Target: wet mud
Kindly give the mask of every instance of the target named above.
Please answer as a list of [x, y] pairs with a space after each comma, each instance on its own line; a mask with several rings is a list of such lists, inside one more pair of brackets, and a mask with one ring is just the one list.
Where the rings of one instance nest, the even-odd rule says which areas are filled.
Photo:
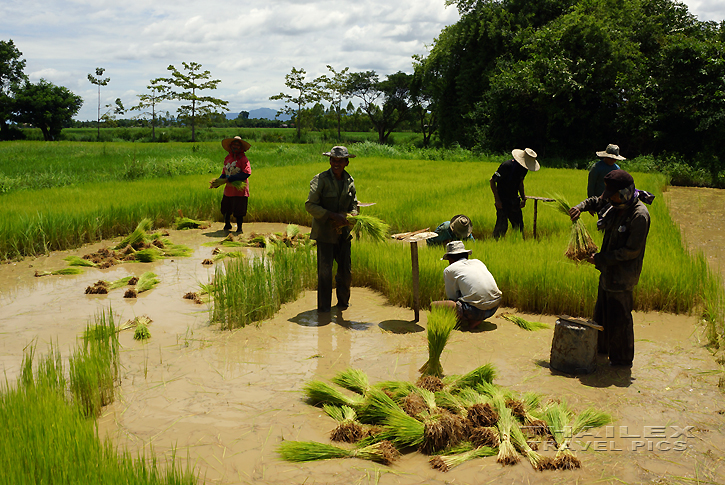
[[[65, 268], [64, 256], [82, 255], [110, 244], [100, 244], [0, 266], [0, 365], [11, 381], [18, 373], [24, 348], [33, 342], [42, 354], [51, 342], [66, 356], [93, 315], [111, 308], [118, 323], [148, 314], [151, 340], [133, 341], [133, 331], [122, 331], [122, 379], [116, 402], [104, 409], [98, 431], [132, 452], [153, 450], [156, 455], [188, 458], [205, 483], [305, 484], [588, 483], [725, 483], [722, 459], [725, 455], [725, 400], [718, 386], [720, 368], [708, 351], [696, 316], [649, 313], [635, 313], [636, 358], [632, 369], [611, 368], [602, 361], [593, 374], [574, 376], [553, 371], [548, 364], [556, 316], [516, 314], [528, 320], [548, 323], [551, 329], [529, 332], [500, 317], [493, 317], [473, 331], [454, 332], [441, 358], [445, 374], [460, 374], [489, 362], [497, 367], [499, 384], [520, 392], [533, 391], [550, 398], [566, 400], [577, 412], [591, 405], [614, 415], [614, 425], [575, 439], [573, 445], [584, 466], [574, 471], [534, 471], [527, 462], [502, 468], [492, 457], [470, 461], [445, 473], [431, 468], [425, 455], [408, 452], [390, 467], [352, 458], [297, 464], [281, 461], [274, 450], [282, 440], [312, 440], [326, 442], [336, 423], [321, 410], [305, 403], [300, 389], [310, 379], [327, 380], [348, 366], [364, 370], [373, 382], [391, 379], [418, 380], [418, 368], [427, 360], [426, 311], [416, 323], [412, 310], [388, 305], [382, 296], [366, 288], [353, 288], [350, 309], [321, 318], [315, 311], [316, 295], [312, 290], [285, 306], [272, 319], [234, 331], [222, 332], [209, 325], [208, 306], [182, 297], [212, 278], [215, 266], [201, 264], [215, 249], [201, 243], [224, 238], [220, 223], [204, 230], [170, 231], [171, 241], [195, 248], [192, 257], [148, 263], [126, 263], [103, 270], [89, 268], [83, 275], [34, 278], [33, 272]], [[110, 281], [153, 270], [162, 282], [153, 290], [139, 294], [138, 299], [124, 299], [122, 288], [104, 294], [84, 294], [85, 288], [102, 279]], [[265, 232], [285, 230], [282, 224], [245, 224], [245, 231]], [[675, 189], [666, 197], [674, 206]]]

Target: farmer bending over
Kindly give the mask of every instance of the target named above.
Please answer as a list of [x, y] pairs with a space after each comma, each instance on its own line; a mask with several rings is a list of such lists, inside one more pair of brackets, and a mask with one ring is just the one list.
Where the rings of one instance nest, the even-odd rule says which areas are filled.
[[358, 215], [358, 205], [354, 180], [345, 169], [355, 155], [349, 154], [345, 146], [336, 146], [322, 155], [329, 157], [330, 169], [320, 173], [311, 180], [309, 194], [304, 207], [313, 217], [310, 238], [317, 241], [317, 267], [318, 273], [317, 310], [322, 313], [331, 311], [333, 261], [337, 261], [337, 273], [335, 277], [337, 302], [337, 308], [341, 310], [347, 309], [349, 304], [351, 281], [351, 242], [350, 225], [347, 219], [347, 213]]
[[636, 189], [632, 175], [621, 169], [610, 172], [604, 176], [605, 188], [601, 196], [590, 197], [569, 210], [573, 222], [585, 211], [597, 211], [599, 219], [596, 226], [604, 232], [603, 241], [600, 252], [592, 254], [586, 261], [594, 265], [600, 272], [598, 291], [593, 320], [603, 327], [603, 332], [598, 332], [598, 352], [609, 356], [610, 365], [631, 367], [634, 356], [634, 336], [632, 315], [633, 301], [633, 288], [639, 281], [650, 223], [650, 214], [642, 202], [650, 204], [654, 198], [652, 194]]
[[466, 215], [455, 215], [450, 221], [446, 221], [440, 224], [434, 231], [437, 235], [426, 240], [428, 245], [442, 245], [454, 240], [467, 240], [474, 241], [472, 234], [472, 222]]
[[441, 259], [448, 260], [448, 265], [443, 271], [447, 301], [433, 301], [430, 306], [455, 308], [459, 323], [467, 325], [469, 329], [475, 328], [484, 320], [494, 315], [502, 300], [502, 293], [499, 289], [492, 275], [483, 262], [477, 259], [467, 259], [472, 251], [465, 249], [463, 242], [454, 240], [446, 245], [446, 252]]

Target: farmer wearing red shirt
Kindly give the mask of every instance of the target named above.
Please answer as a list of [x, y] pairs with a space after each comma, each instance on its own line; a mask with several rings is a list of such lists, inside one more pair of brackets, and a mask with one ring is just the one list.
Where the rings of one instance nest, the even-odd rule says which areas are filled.
[[[231, 216], [234, 215], [237, 223], [237, 233], [243, 233], [242, 227], [243, 219], [246, 215], [249, 195], [248, 178], [251, 174], [251, 165], [245, 154], [251, 145], [238, 136], [222, 140], [222, 146], [228, 153], [224, 160], [224, 167], [220, 178], [210, 181], [210, 188], [215, 188], [225, 184], [224, 193], [221, 203], [221, 211], [224, 216], [225, 223], [224, 231], [232, 231]], [[240, 182], [245, 182], [243, 186], [239, 187]]]

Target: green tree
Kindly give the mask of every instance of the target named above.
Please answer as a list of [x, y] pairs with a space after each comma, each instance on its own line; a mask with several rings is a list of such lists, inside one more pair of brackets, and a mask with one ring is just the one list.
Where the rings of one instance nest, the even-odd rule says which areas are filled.
[[88, 80], [93, 84], [98, 86], [98, 101], [97, 124], [97, 140], [100, 140], [100, 132], [101, 110], [101, 86], [106, 86], [110, 82], [110, 78], [102, 78], [104, 71], [105, 73], [105, 68], [101, 68], [97, 67], [95, 70], [96, 77], [89, 73], [88, 76]]
[[147, 86], [148, 92], [143, 94], [137, 95], [139, 99], [139, 104], [130, 108], [129, 110], [140, 111], [139, 116], [151, 116], [152, 136], [152, 142], [155, 142], [155, 128], [157, 125], [157, 116], [156, 109], [158, 104], [168, 99], [170, 91], [169, 86], [165, 84], [163, 79], [155, 79], [150, 81], [150, 84]]
[[269, 100], [281, 100], [285, 102], [285, 106], [278, 112], [278, 115], [283, 113], [291, 115], [297, 127], [297, 139], [301, 139], [301, 125], [303, 110], [306, 105], [320, 101], [322, 97], [317, 80], [305, 82], [306, 73], [305, 69], [297, 69], [293, 66], [291, 72], [285, 76], [285, 85], [290, 89], [297, 91], [297, 96], [282, 93], [270, 97]]
[[331, 109], [336, 114], [338, 141], [341, 141], [341, 127], [342, 109], [341, 105], [346, 93], [346, 88], [348, 81], [348, 76], [349, 66], [338, 72], [331, 66], [327, 65], [328, 70], [332, 73], [332, 78], [326, 75], [320, 76], [317, 80], [320, 87], [320, 91], [322, 98], [330, 103]]
[[[378, 143], [383, 144], [387, 143], [390, 133], [404, 121], [408, 119], [412, 104], [410, 85], [412, 76], [402, 72], [388, 75], [385, 81], [380, 81], [375, 71], [366, 71], [364, 72], [354, 72], [349, 75], [346, 93], [361, 100], [361, 106], [378, 134]], [[377, 103], [381, 101], [381, 106]]]
[[216, 89], [221, 80], [212, 80], [210, 70], [201, 71], [202, 65], [194, 62], [188, 63], [182, 62], [184, 73], [172, 65], [167, 68], [171, 73], [171, 77], [163, 80], [170, 86], [169, 93], [169, 99], [179, 100], [185, 103], [177, 109], [179, 116], [190, 123], [192, 130], [192, 142], [195, 142], [195, 127], [198, 120], [206, 118], [211, 114], [218, 113], [218, 109], [227, 106], [229, 102], [209, 96], [202, 96], [198, 93], [204, 90], [211, 90]]
[[28, 79], [23, 72], [26, 61], [21, 58], [22, 54], [10, 39], [9, 41], [0, 41], [0, 140], [11, 139], [11, 134], [7, 122], [11, 117], [13, 110], [13, 102], [12, 91], [13, 87]]
[[56, 140], [65, 124], [69, 124], [81, 108], [83, 101], [81, 97], [71, 92], [68, 88], [55, 85], [41, 78], [38, 83], [34, 84], [27, 81], [15, 90], [14, 109], [13, 119], [20, 123], [28, 123], [40, 129], [46, 141]]

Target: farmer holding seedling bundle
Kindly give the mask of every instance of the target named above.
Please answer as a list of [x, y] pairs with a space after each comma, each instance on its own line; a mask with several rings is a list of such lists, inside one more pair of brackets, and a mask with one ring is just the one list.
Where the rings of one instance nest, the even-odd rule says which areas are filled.
[[432, 306], [455, 308], [460, 323], [467, 325], [469, 329], [475, 328], [484, 320], [494, 315], [502, 300], [502, 293], [499, 289], [492, 275], [483, 262], [477, 259], [467, 259], [472, 251], [466, 250], [463, 241], [451, 241], [446, 246], [446, 252], [441, 259], [448, 260], [448, 265], [443, 271], [447, 301], [436, 301], [431, 303]]
[[609, 356], [610, 365], [631, 367], [634, 356], [634, 336], [632, 314], [633, 301], [632, 290], [639, 280], [643, 262], [647, 237], [650, 226], [650, 215], [643, 203], [651, 204], [654, 198], [652, 194], [635, 188], [634, 180], [630, 174], [621, 169], [612, 171], [604, 176], [605, 188], [601, 196], [590, 197], [569, 210], [569, 215], [574, 222], [583, 211], [597, 211], [599, 219], [596, 226], [605, 233], [600, 252], [592, 254], [586, 261], [593, 264], [601, 272], [593, 320], [604, 328], [598, 335], [598, 351]]
[[620, 151], [618, 146], [613, 144], [609, 144], [604, 151], [595, 152], [600, 161], [595, 162], [589, 170], [587, 192], [587, 197], [595, 197], [601, 195], [605, 190], [604, 177], [611, 171], [620, 169], [616, 162], [627, 159], [620, 155]]
[[330, 169], [318, 174], [311, 180], [309, 194], [305, 204], [306, 210], [313, 216], [313, 220], [310, 238], [317, 241], [317, 264], [318, 274], [317, 307], [318, 312], [327, 312], [331, 311], [333, 261], [338, 263], [337, 273], [335, 277], [337, 301], [337, 308], [341, 310], [347, 309], [349, 304], [351, 280], [351, 241], [350, 224], [347, 218], [348, 213], [355, 215], [358, 213], [358, 202], [353, 178], [345, 170], [349, 163], [349, 159], [355, 157], [343, 146], [336, 146], [322, 155], [329, 157]]
[[427, 239], [427, 245], [442, 245], [454, 240], [467, 240], [474, 241], [472, 234], [472, 222], [466, 215], [455, 215], [450, 221], [446, 221], [437, 226], [435, 230], [436, 236]]
[[490, 184], [494, 197], [497, 217], [493, 233], [494, 238], [498, 239], [506, 234], [508, 227], [509, 220], [513, 229], [517, 229], [523, 233], [523, 217], [521, 208], [525, 207], [526, 199], [524, 184], [524, 179], [529, 171], [538, 171], [540, 167], [536, 152], [529, 148], [523, 150], [515, 149], [511, 152], [514, 158], [501, 164], [490, 180]]
[[210, 188], [216, 188], [225, 184], [224, 192], [221, 203], [221, 211], [224, 216], [225, 223], [224, 231], [232, 231], [231, 216], [234, 215], [237, 223], [237, 233], [242, 233], [243, 218], [246, 216], [249, 196], [248, 179], [251, 174], [251, 165], [245, 154], [251, 145], [238, 136], [222, 140], [222, 146], [228, 153], [224, 160], [224, 166], [223, 171], [219, 178], [210, 181]]

